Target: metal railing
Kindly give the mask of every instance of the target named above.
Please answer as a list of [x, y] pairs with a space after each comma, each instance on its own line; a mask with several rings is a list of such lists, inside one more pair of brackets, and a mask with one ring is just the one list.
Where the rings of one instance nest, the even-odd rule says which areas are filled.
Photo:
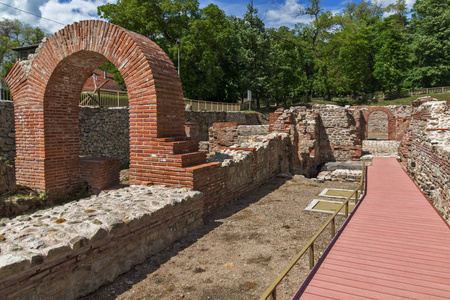
[[119, 91], [103, 89], [99, 89], [95, 91], [83, 91], [80, 98], [80, 105], [94, 105], [110, 107], [120, 107], [129, 105], [128, 95], [126, 91]]
[[345, 217], [347, 218], [349, 214], [349, 203], [351, 199], [354, 199], [355, 207], [358, 202], [360, 197], [364, 192], [365, 166], [365, 162], [363, 162], [362, 172], [360, 184], [346, 200], [342, 204], [336, 211], [317, 232], [308, 242], [302, 249], [291, 261], [288, 265], [277, 278], [268, 288], [260, 298], [260, 300], [265, 300], [270, 297], [272, 300], [276, 300], [276, 288], [305, 253], [309, 250], [309, 266], [310, 270], [314, 268], [315, 263], [314, 248], [314, 244], [318, 237], [324, 232], [326, 228], [330, 225], [331, 235], [331, 239], [335, 238], [336, 232], [336, 218], [341, 211], [344, 210]]
[[189, 99], [185, 98], [184, 101], [185, 105], [191, 105], [193, 111], [240, 111], [241, 107], [239, 103], [234, 103], [216, 102], [197, 100]]
[[0, 100], [6, 100], [10, 101], [12, 100], [11, 93], [9, 89], [0, 89]]

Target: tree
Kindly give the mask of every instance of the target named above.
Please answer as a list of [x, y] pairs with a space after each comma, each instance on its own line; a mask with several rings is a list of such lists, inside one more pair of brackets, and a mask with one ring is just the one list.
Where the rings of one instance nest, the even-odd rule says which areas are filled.
[[407, 6], [405, 0], [397, 0], [397, 2], [391, 4], [386, 7], [385, 12], [389, 13], [393, 12], [394, 14], [387, 18], [395, 27], [403, 29], [407, 29], [406, 28], [408, 24], [407, 15], [408, 11]]
[[176, 45], [176, 41], [183, 36], [183, 32], [188, 29], [190, 19], [198, 16], [199, 10], [199, 4], [197, 0], [118, 0], [117, 4], [106, 4], [98, 7], [98, 15], [112, 23], [141, 34], [157, 42], [167, 53], [171, 54], [170, 48]]
[[424, 87], [446, 85], [450, 85], [450, 2], [447, 0], [417, 0], [413, 6], [411, 22], [412, 38], [412, 43], [411, 45], [413, 57], [412, 62], [413, 67], [408, 78], [413, 84]]
[[384, 92], [388, 90], [391, 91], [395, 90], [399, 93], [404, 83], [408, 69], [408, 65], [409, 53], [407, 37], [404, 33], [403, 27], [396, 22], [392, 22], [392, 18], [387, 18], [378, 26], [378, 30], [374, 42], [376, 50], [374, 70], [373, 74], [378, 84], [378, 88]]
[[313, 84], [313, 90], [324, 95], [330, 101], [334, 90], [333, 82], [334, 80], [334, 71], [330, 63], [332, 62], [332, 58], [336, 45], [329, 42], [335, 34], [335, 30], [334, 29], [337, 24], [337, 17], [328, 11], [324, 12], [320, 5], [320, 0], [308, 0], [311, 5], [303, 9], [298, 12], [299, 15], [309, 15], [313, 19], [310, 24], [298, 26], [298, 37], [307, 43], [300, 42], [299, 44], [314, 54], [314, 60], [315, 74]]
[[183, 36], [181, 49], [182, 67], [181, 77], [185, 94], [188, 98], [231, 101], [238, 99], [238, 94], [231, 86], [227, 86], [227, 81], [232, 81], [232, 76], [233, 70], [229, 67], [233, 65], [232, 40], [233, 33], [230, 21], [226, 17], [225, 13], [213, 4], [211, 4], [200, 10], [200, 14], [199, 18], [191, 19], [189, 26], [189, 31]]
[[244, 90], [241, 92], [243, 93], [247, 90], [251, 90], [253, 96], [256, 100], [256, 107], [260, 109], [260, 100], [267, 96], [268, 86], [268, 73], [266, 67], [269, 62], [270, 40], [263, 21], [258, 17], [258, 9], [253, 6], [253, 0], [247, 6], [247, 10], [243, 19], [235, 19], [236, 23], [235, 22], [236, 33], [239, 37], [239, 42], [243, 52], [243, 65], [240, 71], [242, 72], [242, 83]]
[[48, 36], [40, 28], [31, 26], [23, 23], [16, 19], [13, 20], [5, 18], [0, 21], [0, 58], [1, 62], [0, 69], [0, 75], [6, 76], [13, 66], [17, 58], [16, 54], [10, 49], [12, 48], [35, 44], [40, 43], [44, 36]]

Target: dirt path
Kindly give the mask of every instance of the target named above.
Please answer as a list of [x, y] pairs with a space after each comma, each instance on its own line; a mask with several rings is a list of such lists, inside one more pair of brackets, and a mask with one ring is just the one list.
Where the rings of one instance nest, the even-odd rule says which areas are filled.
[[[83, 299], [196, 299], [258, 299], [265, 290], [284, 268], [292, 258], [307, 242], [329, 217], [329, 215], [315, 212], [308, 212], [303, 210], [324, 188], [329, 187], [353, 189], [358, 184], [333, 182], [318, 183], [314, 181], [296, 176], [290, 180], [275, 178], [271, 182], [248, 194], [232, 204], [217, 211], [205, 219], [205, 224], [161, 253], [150, 258], [144, 263], [135, 267], [129, 272], [122, 275], [111, 284], [105, 286]], [[305, 257], [277, 289], [278, 299], [290, 299], [308, 273], [308, 263]], [[317, 252], [322, 252], [328, 242], [323, 238], [316, 245]], [[341, 218], [337, 223], [343, 223]]]

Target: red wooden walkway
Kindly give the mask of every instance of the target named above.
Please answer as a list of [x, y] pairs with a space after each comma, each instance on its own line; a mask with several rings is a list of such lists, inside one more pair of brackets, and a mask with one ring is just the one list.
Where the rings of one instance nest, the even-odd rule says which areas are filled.
[[304, 290], [302, 295], [300, 289], [294, 299], [310, 299], [450, 299], [450, 229], [394, 158], [374, 158], [372, 165], [368, 167], [367, 194], [355, 213]]

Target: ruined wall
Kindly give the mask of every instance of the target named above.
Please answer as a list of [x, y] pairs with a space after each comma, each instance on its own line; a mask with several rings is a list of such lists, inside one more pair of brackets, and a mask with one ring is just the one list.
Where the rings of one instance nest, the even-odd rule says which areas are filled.
[[[187, 172], [192, 172], [195, 184], [192, 189], [201, 191], [205, 196], [205, 211], [209, 212], [217, 208], [234, 199], [235, 199], [265, 183], [276, 174], [282, 172], [289, 172], [289, 148], [290, 140], [288, 135], [284, 133], [271, 133], [271, 134], [259, 136], [240, 136], [233, 145], [217, 147], [208, 161], [207, 167], [202, 167], [196, 166], [187, 168]], [[228, 127], [226, 126], [213, 126], [214, 130], [222, 131], [237, 130], [236, 123]]]
[[75, 299], [96, 290], [100, 285], [111, 282], [120, 274], [128, 271], [131, 267], [144, 261], [147, 257], [160, 251], [202, 223], [203, 215], [239, 197], [266, 182], [274, 175], [289, 168], [288, 154], [289, 136], [284, 133], [273, 133], [256, 140], [249, 138], [244, 148], [237, 147], [220, 150], [206, 165], [196, 166], [186, 168], [187, 172], [191, 172], [196, 180], [193, 188], [203, 193], [182, 188], [177, 189], [158, 186], [135, 186], [111, 192], [26, 215], [0, 221], [0, 294], [6, 298]]
[[[101, 107], [93, 107], [83, 106], [79, 108], [79, 124], [80, 156], [97, 157], [104, 157], [119, 158], [122, 164], [129, 163], [129, 117], [128, 108], [124, 107], [117, 108]], [[243, 112], [202, 112], [186, 111], [186, 123], [193, 123], [198, 125], [198, 134], [195, 136], [201, 141], [209, 141], [209, 136], [208, 131], [214, 122], [239, 122], [251, 125], [255, 125], [268, 124], [268, 118], [260, 114], [247, 114]], [[0, 156], [7, 158], [10, 162], [14, 161], [15, 154], [14, 135], [15, 137], [14, 124], [14, 109], [12, 101], [0, 101]]]
[[388, 120], [389, 122], [388, 115], [384, 112], [380, 111], [376, 111], [369, 115], [367, 138], [370, 139], [378, 139], [387, 140], [388, 138]]
[[2, 156], [12, 163], [14, 161], [15, 153], [15, 136], [14, 113], [14, 107], [12, 101], [0, 101], [0, 156]]
[[320, 155], [321, 164], [330, 161], [343, 161], [360, 159], [361, 154], [362, 132], [363, 130], [359, 120], [361, 119], [361, 114], [359, 110], [351, 109], [347, 107], [342, 107], [335, 105], [321, 105], [317, 104], [313, 106], [313, 111], [317, 112], [320, 116], [320, 135], [319, 139]]
[[[433, 99], [427, 99], [432, 101], [426, 102], [414, 108], [411, 124], [407, 133], [402, 140], [401, 155], [409, 173], [421, 189], [448, 222], [450, 219], [450, 118], [450, 109], [447, 103]], [[419, 98], [418, 105], [422, 102]]]
[[222, 122], [234, 122], [251, 125], [261, 125], [268, 124], [268, 120], [265, 115], [253, 113], [249, 114], [242, 112], [206, 112], [186, 111], [185, 113], [186, 123], [194, 123], [199, 124], [199, 141], [209, 141], [209, 135], [208, 131], [211, 126], [215, 123]]
[[92, 292], [102, 285], [113, 281], [119, 274], [129, 271], [132, 266], [144, 262], [147, 257], [162, 250], [202, 223], [203, 207], [203, 198], [201, 193], [182, 189], [164, 188], [160, 186], [133, 186], [128, 188], [89, 198], [48, 209], [40, 210], [33, 214], [20, 216], [13, 219], [1, 219], [0, 224], [0, 294], [2, 299], [76, 299]]

